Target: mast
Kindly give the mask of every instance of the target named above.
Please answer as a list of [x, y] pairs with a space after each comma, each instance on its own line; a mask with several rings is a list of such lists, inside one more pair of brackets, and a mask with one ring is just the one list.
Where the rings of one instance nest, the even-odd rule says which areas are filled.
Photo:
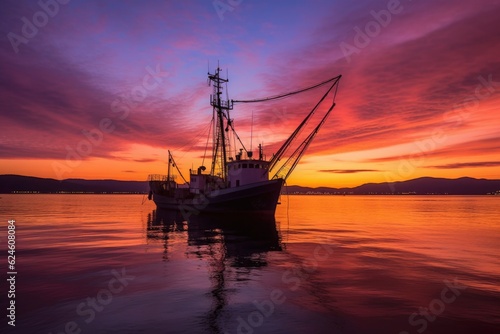
[[227, 178], [227, 140], [225, 132], [226, 130], [225, 122], [230, 123], [229, 110], [233, 110], [233, 103], [229, 100], [222, 100], [221, 98], [223, 87], [222, 85], [228, 82], [230, 80], [219, 77], [221, 69], [218, 66], [214, 74], [208, 73], [208, 78], [213, 84], [214, 91], [210, 98], [210, 103], [213, 107], [214, 117], [216, 117], [215, 125], [211, 174], [216, 176], [218, 171], [220, 172], [220, 176], [225, 182]]
[[168, 163], [167, 180], [167, 190], [171, 189], [170, 188], [171, 180], [171, 167], [172, 159], [170, 150], [168, 150]]

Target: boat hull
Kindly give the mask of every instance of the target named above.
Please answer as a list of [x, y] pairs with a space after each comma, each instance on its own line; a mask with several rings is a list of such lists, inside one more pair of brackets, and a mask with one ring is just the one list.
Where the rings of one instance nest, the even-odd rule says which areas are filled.
[[214, 191], [207, 195], [196, 195], [192, 198], [176, 198], [158, 193], [153, 192], [152, 198], [158, 208], [179, 211], [184, 215], [188, 215], [203, 213], [241, 213], [264, 214], [274, 215], [283, 183], [281, 178], [272, 180], [246, 185], [240, 187], [221, 189]]

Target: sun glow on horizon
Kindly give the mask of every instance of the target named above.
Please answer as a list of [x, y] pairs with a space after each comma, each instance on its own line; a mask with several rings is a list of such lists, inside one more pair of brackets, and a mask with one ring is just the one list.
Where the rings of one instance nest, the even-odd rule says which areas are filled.
[[[371, 20], [370, 10], [387, 5], [382, 1], [360, 6], [349, 3], [319, 2], [315, 7], [299, 2], [284, 6], [270, 2], [243, 3], [220, 19], [211, 5], [192, 3], [177, 4], [157, 3], [146, 6], [136, 3], [125, 7], [113, 0], [105, 7], [92, 0], [84, 4], [70, 3], [28, 43], [20, 43], [15, 49], [7, 38], [0, 56], [3, 104], [0, 113], [0, 173], [63, 179], [67, 178], [145, 180], [149, 174], [166, 173], [167, 150], [171, 150], [183, 175], [202, 164], [212, 113], [208, 99], [213, 89], [206, 84], [206, 73], [219, 64], [229, 76], [229, 89], [223, 91], [224, 99], [249, 99], [275, 95], [306, 87], [341, 74], [335, 109], [317, 135], [289, 180], [288, 184], [339, 187], [391, 180], [405, 180], [422, 176], [449, 177], [500, 178], [499, 159], [500, 93], [498, 32], [500, 5], [487, 0], [471, 3], [459, 3], [448, 0], [443, 3], [407, 4], [390, 23], [362, 46], [354, 28], [363, 27]], [[236, 104], [230, 116], [242, 141], [255, 152], [261, 143], [268, 160], [317, 102], [322, 92], [308, 92], [267, 104]], [[6, 37], [11, 31], [23, 34], [21, 17], [33, 9], [22, 1], [5, 4], [1, 15], [5, 24], [0, 28]], [[346, 55], [342, 50], [343, 42], [357, 48], [357, 52]], [[331, 101], [330, 95], [318, 111], [319, 118]], [[102, 137], [88, 137], [95, 129], [102, 132]], [[240, 147], [232, 143], [231, 154]], [[278, 12], [279, 16], [261, 14]], [[101, 124], [111, 124], [106, 130]]]

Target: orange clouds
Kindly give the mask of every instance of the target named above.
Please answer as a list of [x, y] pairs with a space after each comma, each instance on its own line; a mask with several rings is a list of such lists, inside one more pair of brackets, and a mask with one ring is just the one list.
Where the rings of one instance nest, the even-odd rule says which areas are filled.
[[[55, 177], [49, 166], [54, 162], [64, 163], [68, 146], [75, 148], [85, 136], [81, 133], [97, 127], [104, 117], [114, 120], [115, 131], [106, 134], [89, 155], [82, 158], [82, 164], [63, 177], [100, 177], [122, 179], [144, 179], [149, 172], [161, 172], [163, 154], [167, 148], [172, 150], [185, 171], [201, 162], [211, 115], [208, 100], [211, 89], [204, 84], [208, 60], [229, 69], [229, 98], [250, 98], [274, 95], [308, 86], [339, 74], [343, 74], [337, 99], [337, 106], [309, 149], [291, 180], [306, 185], [356, 185], [363, 182], [383, 182], [385, 178], [406, 179], [421, 176], [464, 176], [498, 178], [498, 129], [500, 125], [500, 48], [498, 41], [500, 6], [494, 1], [483, 0], [473, 3], [445, 0], [433, 2], [407, 2], [370, 41], [347, 61], [342, 52], [341, 43], [353, 43], [358, 26], [362, 30], [387, 5], [387, 1], [358, 4], [318, 2], [317, 7], [296, 3], [283, 7], [275, 3], [243, 3], [221, 21], [210, 4], [156, 4], [148, 7], [137, 4], [127, 7], [111, 2], [104, 6], [90, 1], [80, 6], [71, 3], [16, 55], [6, 43], [0, 51], [0, 92], [2, 96], [0, 148], [1, 173], [21, 173], [34, 176]], [[262, 141], [269, 158], [314, 105], [321, 94], [311, 93], [267, 104], [247, 106], [237, 105], [231, 116], [242, 139], [249, 145], [252, 116], [254, 146]], [[160, 65], [169, 75], [122, 119], [116, 119], [110, 105], [117, 99], [130, 100], [132, 90], [143, 82], [146, 67]], [[24, 5], [11, 3], [1, 12], [3, 36], [15, 28], [19, 18], [33, 11]]]

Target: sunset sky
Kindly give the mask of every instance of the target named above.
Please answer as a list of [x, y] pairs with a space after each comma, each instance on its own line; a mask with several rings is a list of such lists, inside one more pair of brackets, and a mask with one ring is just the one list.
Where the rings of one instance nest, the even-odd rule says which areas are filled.
[[[421, 1], [271, 1], [267, 0], [113, 1], [50, 0], [12, 1], [0, 3], [1, 44], [0, 49], [0, 174], [15, 174], [61, 179], [73, 178], [135, 180], [146, 180], [148, 174], [166, 174], [167, 148], [172, 151], [184, 174], [201, 164], [212, 113], [206, 76], [209, 65], [212, 73], [218, 62], [229, 75], [229, 98], [248, 99], [269, 96], [306, 87], [342, 74], [335, 109], [287, 183], [308, 186], [356, 186], [364, 183], [404, 180], [425, 176], [456, 178], [464, 176], [500, 179], [500, 3], [496, 0], [457, 1], [451, 0]], [[253, 117], [253, 149], [261, 142], [268, 158], [305, 116], [324, 92], [316, 91], [266, 104], [237, 104], [232, 113], [239, 136], [249, 146]]]

